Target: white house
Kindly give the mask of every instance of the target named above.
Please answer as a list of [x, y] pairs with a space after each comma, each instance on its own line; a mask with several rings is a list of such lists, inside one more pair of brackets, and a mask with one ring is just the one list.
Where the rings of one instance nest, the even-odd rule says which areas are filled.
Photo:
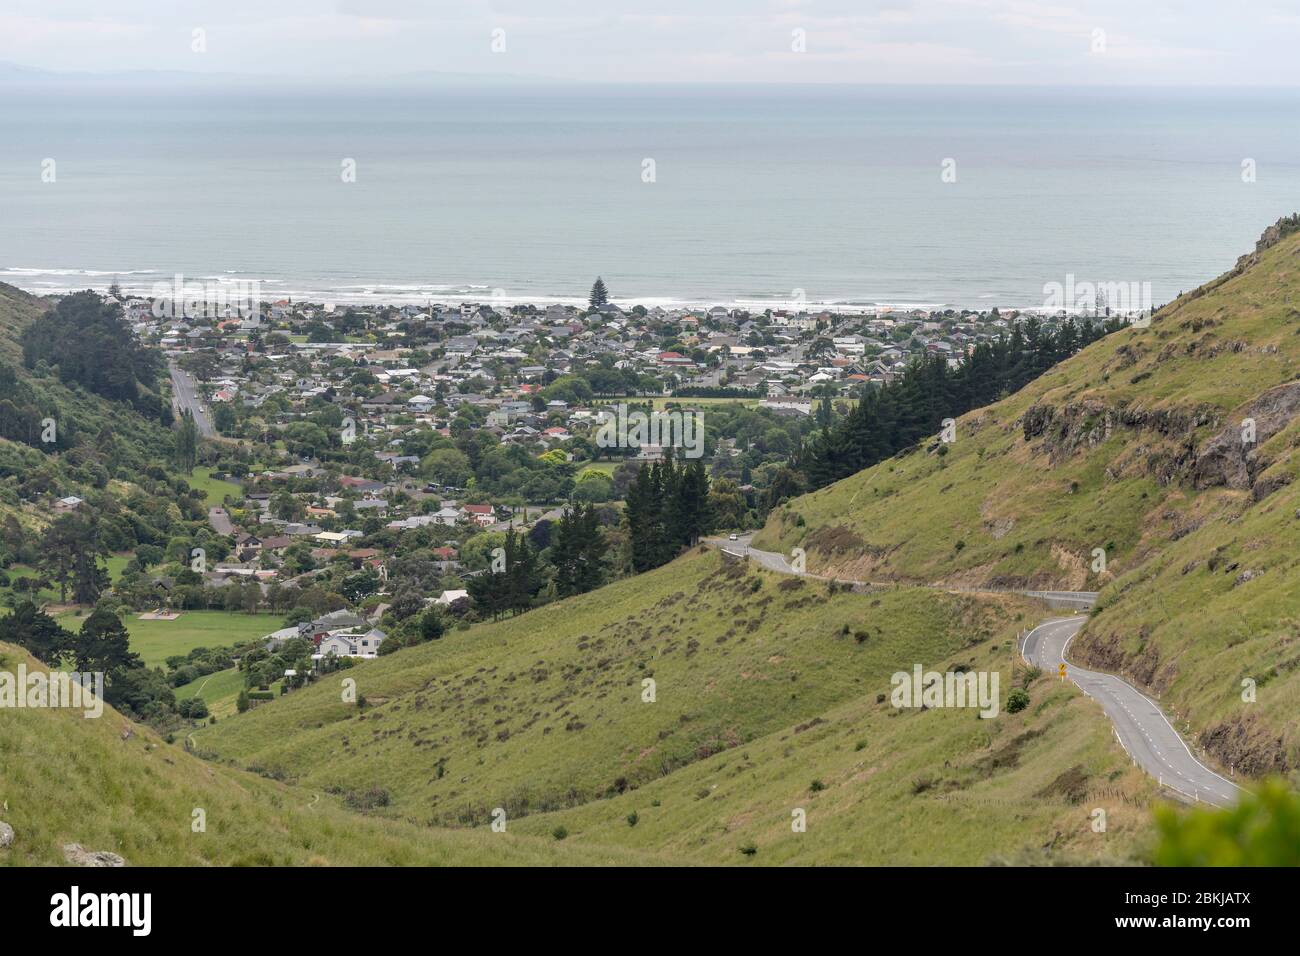
[[333, 654], [339, 657], [347, 657], [367, 659], [376, 657], [380, 646], [387, 635], [376, 627], [362, 633], [347, 631], [333, 632], [322, 638], [318, 646], [318, 653], [325, 656]]

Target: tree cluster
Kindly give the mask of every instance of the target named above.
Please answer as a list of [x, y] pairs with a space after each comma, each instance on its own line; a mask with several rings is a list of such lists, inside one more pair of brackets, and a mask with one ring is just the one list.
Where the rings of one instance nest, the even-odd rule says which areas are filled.
[[910, 364], [901, 376], [877, 389], [867, 385], [857, 406], [845, 418], [818, 433], [803, 447], [796, 467], [805, 480], [802, 487], [791, 491], [815, 490], [883, 461], [937, 433], [943, 420], [992, 403], [1015, 392], [1057, 363], [1128, 322], [1116, 318], [1099, 325], [1089, 320], [1080, 325], [1069, 319], [1056, 330], [1045, 329], [1035, 317], [1013, 326], [1010, 333], [991, 343], [981, 343], [953, 369], [944, 356], [931, 355]]
[[701, 458], [679, 466], [671, 457], [643, 467], [628, 488], [626, 497], [625, 518], [630, 540], [632, 566], [637, 573], [665, 564], [712, 530], [713, 520], [709, 494], [709, 480]]

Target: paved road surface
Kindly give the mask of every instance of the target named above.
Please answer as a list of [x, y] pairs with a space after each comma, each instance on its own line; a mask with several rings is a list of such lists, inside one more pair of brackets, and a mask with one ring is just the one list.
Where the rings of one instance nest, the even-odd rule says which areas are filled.
[[[1241, 793], [1240, 788], [1198, 761], [1156, 704], [1120, 678], [1075, 667], [1067, 663], [1067, 677], [1100, 704], [1113, 723], [1120, 744], [1138, 765], [1164, 785], [1192, 800], [1222, 806], [1233, 804]], [[1022, 641], [1023, 659], [1049, 673], [1057, 672], [1070, 642], [1087, 618], [1081, 616], [1048, 621], [1031, 630]], [[771, 570], [789, 574], [797, 574], [784, 555], [752, 548], [749, 534], [735, 540], [711, 539], [707, 542], [739, 557], [746, 557]], [[1022, 591], [1017, 593], [1044, 599], [1053, 605], [1082, 608], [1091, 607], [1097, 598], [1096, 592]]]
[[1119, 677], [1086, 670], [1066, 662], [1066, 649], [1087, 618], [1076, 617], [1045, 622], [1028, 633], [1023, 641], [1022, 654], [1025, 660], [1049, 674], [1057, 673], [1061, 664], [1066, 663], [1066, 674], [1084, 693], [1098, 702], [1113, 722], [1118, 740], [1134, 761], [1160, 782], [1191, 800], [1225, 806], [1235, 802], [1242, 791], [1237, 786], [1198, 761], [1157, 704]]
[[[984, 588], [966, 588], [935, 586], [940, 590], [978, 593], [1001, 592], [1019, 594], [1045, 600], [1051, 605], [1072, 609], [1087, 609], [1095, 603], [1098, 592], [1066, 591], [1029, 591], [1010, 589]], [[717, 538], [708, 539], [708, 543], [737, 555], [746, 557], [773, 571], [790, 574], [797, 573], [783, 554], [761, 550], [751, 547], [752, 534], [745, 534], [734, 541]], [[861, 585], [892, 586], [892, 582], [868, 582], [845, 579], [834, 579], [829, 576], [804, 572], [806, 576], [824, 580], [839, 580]]]
[[169, 369], [173, 387], [173, 404], [178, 414], [186, 410], [190, 412], [202, 437], [215, 437], [217, 433], [206, 410], [203, 405], [192, 377], [169, 360]]
[[223, 508], [215, 507], [211, 507], [208, 511], [208, 519], [210, 524], [217, 533], [223, 535], [229, 535], [234, 534], [236, 529], [228, 514]]

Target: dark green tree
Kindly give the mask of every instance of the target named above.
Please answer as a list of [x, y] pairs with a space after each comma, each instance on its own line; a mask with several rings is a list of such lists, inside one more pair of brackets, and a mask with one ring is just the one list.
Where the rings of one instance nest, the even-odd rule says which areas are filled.
[[197, 426], [191, 412], [187, 408], [183, 413], [177, 425], [175, 448], [175, 455], [177, 466], [186, 474], [190, 474], [197, 463], [198, 455], [199, 434]]
[[98, 557], [109, 553], [101, 537], [98, 520], [79, 511], [61, 516], [48, 527], [41, 541], [40, 566], [60, 588], [60, 603], [66, 603], [69, 586], [77, 603], [93, 604], [108, 584], [107, 575], [98, 565]]
[[440, 607], [434, 605], [424, 611], [420, 618], [419, 629], [420, 640], [426, 642], [440, 639], [445, 634], [447, 627], [446, 621]]
[[16, 605], [10, 614], [0, 619], [0, 641], [21, 646], [42, 662], [50, 666], [57, 666], [69, 650], [73, 636], [52, 618], [29, 600], [23, 600]]
[[85, 620], [72, 641], [70, 649], [78, 670], [86, 672], [99, 672], [110, 673], [119, 669], [131, 669], [143, 666], [139, 656], [130, 650], [128, 630], [117, 614], [105, 607], [97, 607]]
[[[493, 565], [487, 570], [468, 579], [467, 586], [471, 600], [481, 613], [490, 614], [494, 620], [508, 612], [521, 613], [531, 607], [533, 600], [543, 583], [536, 552], [528, 545], [526, 537], [511, 529], [507, 531], [501, 555], [494, 556]], [[502, 558], [503, 566], [498, 566], [497, 557]]]
[[558, 524], [550, 555], [551, 562], [555, 569], [556, 592], [562, 597], [585, 593], [599, 587], [603, 582], [604, 573], [602, 560], [605, 552], [605, 544], [598, 514], [594, 506], [579, 503], [562, 516]]

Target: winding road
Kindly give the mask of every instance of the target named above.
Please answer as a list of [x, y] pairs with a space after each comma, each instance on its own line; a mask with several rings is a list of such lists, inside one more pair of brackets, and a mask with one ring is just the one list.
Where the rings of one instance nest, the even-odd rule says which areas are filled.
[[[1066, 660], [1067, 647], [1087, 619], [1079, 616], [1048, 620], [1029, 631], [1022, 639], [1020, 650], [1025, 662], [1054, 674], [1064, 664], [1067, 677], [1089, 697], [1097, 701], [1112, 722], [1117, 740], [1138, 766], [1157, 779], [1158, 783], [1190, 801], [1222, 806], [1234, 804], [1243, 790], [1199, 761], [1157, 704], [1119, 677], [1075, 667]], [[773, 572], [801, 575], [782, 554], [751, 548], [751, 534], [732, 540], [706, 539], [706, 543], [734, 557], [753, 560]], [[1041, 599], [1056, 608], [1087, 609], [1095, 603], [1097, 592], [1041, 591], [1014, 591], [1019, 594]], [[801, 572], [805, 576], [870, 587], [874, 582], [856, 581]], [[941, 590], [976, 590], [929, 586]]]
[[1192, 801], [1227, 806], [1235, 802], [1242, 791], [1239, 787], [1200, 762], [1157, 704], [1120, 677], [1086, 670], [1066, 662], [1066, 649], [1087, 619], [1076, 617], [1047, 621], [1028, 632], [1022, 643], [1022, 656], [1029, 663], [1049, 673], [1058, 672], [1063, 663], [1067, 677], [1088, 696], [1097, 701], [1113, 723], [1117, 740], [1134, 761], [1162, 785]]

